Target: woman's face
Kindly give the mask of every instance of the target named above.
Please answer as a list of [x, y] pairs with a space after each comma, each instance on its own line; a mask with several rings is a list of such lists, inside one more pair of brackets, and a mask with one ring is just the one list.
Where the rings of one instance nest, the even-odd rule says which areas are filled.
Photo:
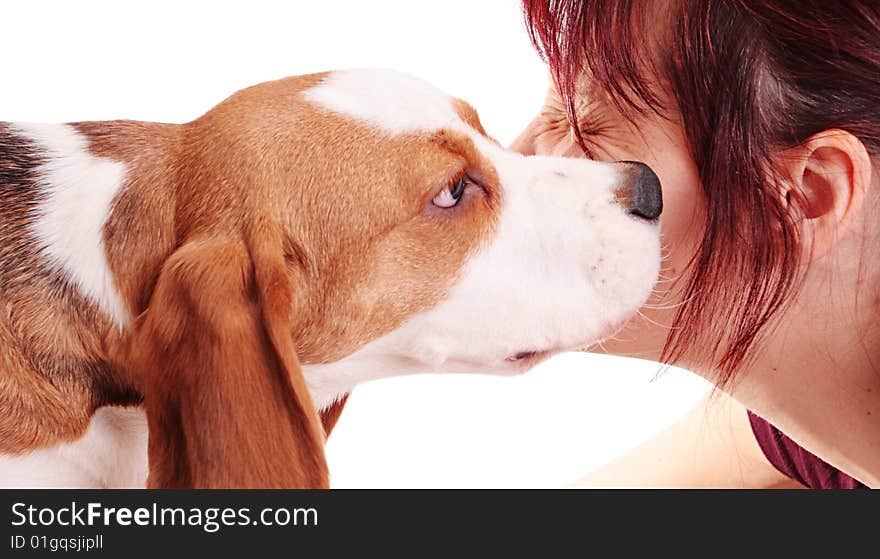
[[[601, 94], [582, 94], [578, 100], [578, 112], [582, 129], [600, 131], [583, 135], [591, 158], [606, 161], [635, 160], [647, 164], [656, 172], [662, 183], [664, 209], [661, 218], [662, 241], [664, 248], [664, 261], [655, 293], [633, 320], [612, 339], [593, 349], [615, 354], [657, 359], [663, 346], [686, 280], [681, 277], [702, 238], [704, 209], [704, 197], [700, 187], [696, 168], [688, 150], [683, 131], [673, 114], [663, 118], [653, 113], [637, 117], [632, 124], [615, 109], [615, 105]], [[583, 151], [577, 143], [563, 104], [552, 80], [546, 101], [538, 114], [511, 147], [525, 154], [584, 157]]]

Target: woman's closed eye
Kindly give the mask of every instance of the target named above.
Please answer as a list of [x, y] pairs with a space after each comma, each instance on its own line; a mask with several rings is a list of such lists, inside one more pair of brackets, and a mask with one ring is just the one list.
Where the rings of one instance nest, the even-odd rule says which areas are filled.
[[587, 106], [579, 108], [576, 125], [572, 125], [572, 135], [576, 126], [581, 139], [586, 157], [597, 160], [613, 160], [602, 148], [603, 143], [608, 139], [610, 133], [614, 127], [608, 117], [603, 115], [603, 111], [595, 102]]
[[[531, 144], [535, 154], [570, 157], [586, 157], [590, 159], [609, 159], [601, 148], [602, 140], [611, 127], [607, 118], [603, 118], [600, 108], [593, 103], [580, 102], [577, 108], [577, 125], [573, 125], [571, 120], [561, 101], [551, 96], [539, 115], [532, 124], [532, 137]], [[578, 144], [577, 128], [583, 142], [583, 147]]]

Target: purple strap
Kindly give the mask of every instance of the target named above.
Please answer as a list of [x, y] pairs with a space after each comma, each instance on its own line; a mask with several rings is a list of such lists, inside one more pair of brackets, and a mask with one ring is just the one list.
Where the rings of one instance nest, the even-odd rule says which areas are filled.
[[810, 489], [856, 489], [867, 488], [862, 483], [832, 466], [800, 446], [764, 419], [749, 411], [748, 415], [753, 432], [765, 456], [774, 467], [786, 476], [799, 482]]

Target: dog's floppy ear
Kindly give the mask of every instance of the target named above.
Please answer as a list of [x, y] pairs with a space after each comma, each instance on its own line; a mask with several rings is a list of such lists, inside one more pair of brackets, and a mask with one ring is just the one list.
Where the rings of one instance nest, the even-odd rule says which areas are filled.
[[262, 254], [238, 240], [212, 239], [187, 242], [165, 262], [146, 311], [135, 321], [127, 341], [127, 365], [142, 390], [149, 427], [149, 487], [239, 488], [328, 487], [328, 474], [324, 454], [324, 432], [305, 383], [294, 347], [290, 326], [292, 291], [282, 256], [264, 248]]

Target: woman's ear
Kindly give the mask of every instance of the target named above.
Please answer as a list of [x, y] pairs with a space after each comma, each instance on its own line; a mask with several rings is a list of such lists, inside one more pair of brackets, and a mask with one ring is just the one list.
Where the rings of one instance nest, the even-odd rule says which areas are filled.
[[799, 224], [805, 250], [804, 259], [808, 261], [821, 258], [842, 238], [853, 217], [862, 211], [872, 178], [872, 162], [865, 146], [858, 138], [848, 132], [834, 129], [821, 132], [786, 153], [787, 173], [790, 178], [783, 192], [790, 213]]
[[279, 252], [278, 261], [258, 261], [243, 241], [206, 239], [188, 242], [165, 261], [147, 309], [135, 322], [127, 340], [127, 367], [142, 390], [149, 427], [149, 488], [312, 488], [329, 486], [324, 451], [324, 432], [301, 373], [290, 330], [292, 290]]

